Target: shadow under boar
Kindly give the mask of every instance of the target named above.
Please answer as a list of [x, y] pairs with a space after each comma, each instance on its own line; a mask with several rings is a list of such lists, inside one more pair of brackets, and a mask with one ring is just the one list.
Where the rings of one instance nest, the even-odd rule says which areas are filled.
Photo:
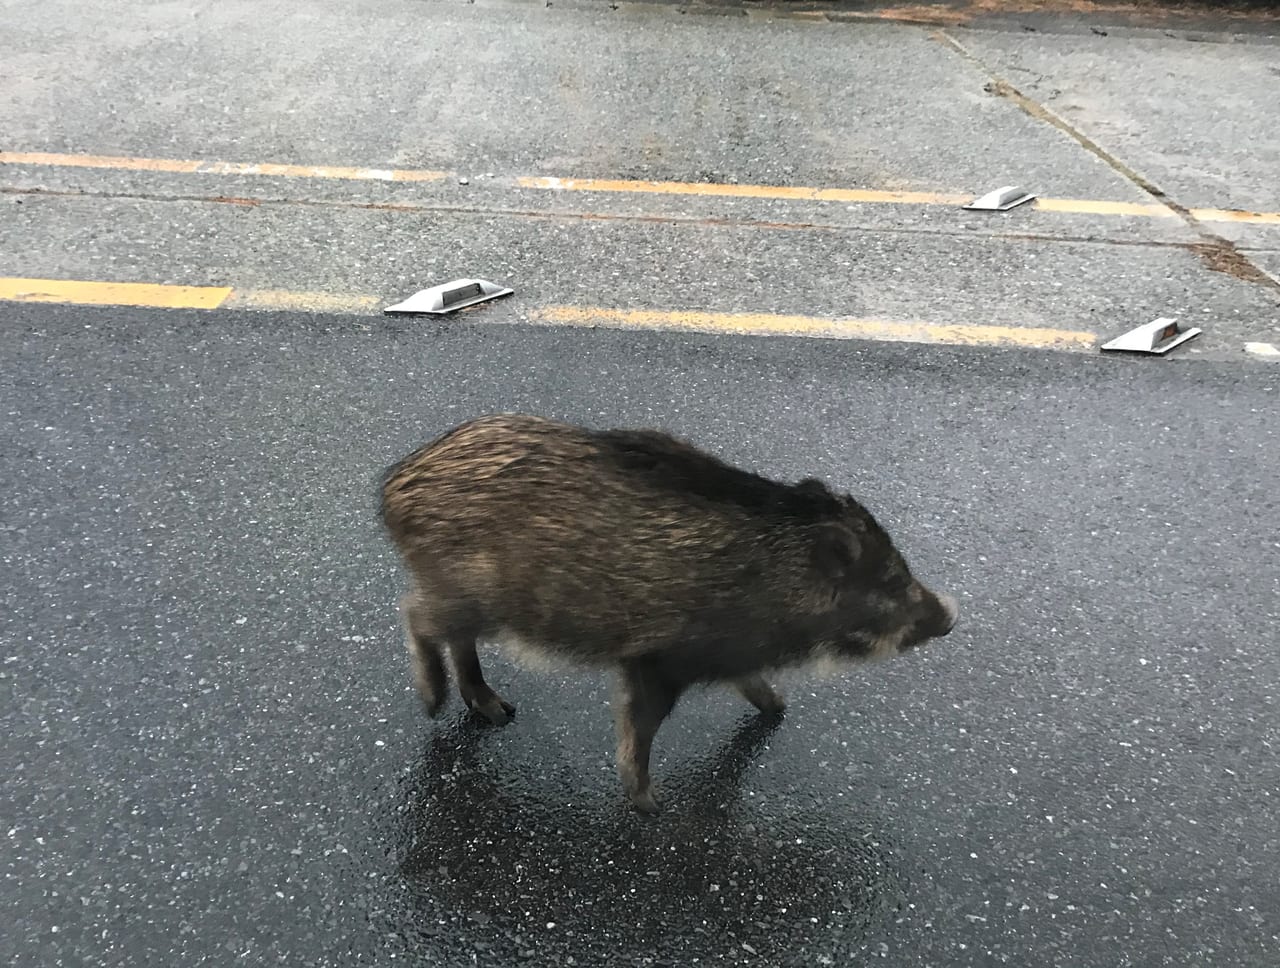
[[648, 768], [653, 737], [685, 689], [700, 683], [727, 682], [763, 713], [780, 714], [785, 704], [764, 676], [770, 671], [820, 660], [861, 660], [890, 656], [949, 632], [956, 622], [956, 603], [917, 582], [889, 537], [862, 505], [813, 479], [785, 485], [739, 469], [668, 435], [650, 430], [594, 431], [528, 415], [491, 415], [465, 422], [391, 467], [383, 482], [381, 514], [410, 574], [410, 589], [400, 602], [416, 686], [430, 715], [437, 715], [446, 697], [448, 652], [466, 706], [496, 724], [508, 723], [516, 709], [487, 685], [476, 653], [478, 638], [590, 665], [617, 669], [617, 769], [633, 805], [645, 812], [657, 811]]

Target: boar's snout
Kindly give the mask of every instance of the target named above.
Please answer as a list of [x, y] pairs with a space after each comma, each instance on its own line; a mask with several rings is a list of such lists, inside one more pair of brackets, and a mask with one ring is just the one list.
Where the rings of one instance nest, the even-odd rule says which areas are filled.
[[945, 636], [954, 628], [958, 618], [958, 604], [956, 599], [949, 595], [941, 594], [935, 596], [941, 612], [939, 627], [939, 631], [934, 634], [938, 636]]
[[935, 593], [921, 585], [922, 610], [918, 614], [910, 633], [903, 638], [899, 649], [905, 651], [920, 645], [931, 639], [945, 636], [951, 632], [958, 620], [958, 603], [952, 596]]

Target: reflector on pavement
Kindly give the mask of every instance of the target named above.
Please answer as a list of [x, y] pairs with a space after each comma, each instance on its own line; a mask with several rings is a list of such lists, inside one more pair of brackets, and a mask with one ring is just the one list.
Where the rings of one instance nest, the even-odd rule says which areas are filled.
[[1161, 355], [1200, 334], [1202, 329], [1194, 327], [1180, 327], [1174, 318], [1161, 317], [1151, 322], [1137, 327], [1111, 340], [1100, 347], [1104, 351], [1116, 351]]
[[416, 292], [401, 302], [384, 308], [384, 313], [419, 314], [424, 313], [441, 314], [450, 312], [496, 298], [511, 294], [513, 290], [485, 280], [463, 278]]
[[1030, 201], [1037, 196], [1033, 193], [1029, 193], [1019, 187], [1013, 186], [1006, 186], [987, 193], [975, 199], [962, 207], [966, 209], [975, 210], [1006, 211]]

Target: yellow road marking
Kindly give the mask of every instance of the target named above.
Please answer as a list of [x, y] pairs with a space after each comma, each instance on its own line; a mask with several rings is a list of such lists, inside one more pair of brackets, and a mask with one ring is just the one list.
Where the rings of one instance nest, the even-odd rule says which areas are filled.
[[1201, 221], [1220, 222], [1235, 222], [1280, 225], [1280, 212], [1255, 212], [1240, 210], [1231, 210], [1195, 208], [1189, 210], [1193, 217]]
[[1179, 218], [1178, 213], [1166, 205], [1155, 203], [1114, 202], [1098, 200], [1079, 199], [1037, 198], [1033, 203], [1036, 210], [1060, 213], [1165, 218]]
[[198, 287], [192, 286], [22, 278], [0, 278], [0, 300], [91, 305], [105, 305], [213, 309], [221, 305], [231, 293], [231, 287]]
[[854, 203], [958, 205], [970, 201], [972, 196], [935, 193], [734, 184], [563, 178], [549, 177], [519, 177], [516, 182], [520, 187], [546, 190], [716, 196], [775, 199], [831, 201]]
[[[868, 204], [905, 204], [955, 206], [969, 202], [975, 196], [941, 193], [730, 184], [570, 178], [539, 176], [517, 178], [517, 184], [524, 188], [556, 191], [742, 197], [746, 198], [827, 201]], [[1158, 203], [1124, 202], [1088, 199], [1048, 198], [1040, 197], [1032, 203], [1035, 209], [1046, 212], [1121, 217], [1178, 218], [1178, 213], [1168, 206]], [[1260, 212], [1200, 208], [1189, 210], [1197, 220], [1211, 222], [1239, 222], [1261, 224], [1280, 224], [1280, 212]]]
[[43, 152], [0, 152], [0, 164], [26, 165], [31, 166], [100, 168], [139, 171], [191, 173], [198, 170], [201, 162], [193, 161], [129, 157], [48, 153]]
[[643, 328], [738, 334], [811, 336], [956, 345], [1013, 346], [1047, 349], [1091, 349], [1096, 342], [1096, 334], [1084, 331], [989, 325], [950, 324], [874, 319], [830, 319], [806, 316], [751, 313], [722, 313], [687, 311], [635, 310], [554, 305], [532, 310], [529, 315], [533, 321], [557, 325], [586, 326], [596, 325], [623, 328]]
[[381, 300], [376, 296], [366, 295], [280, 290], [234, 290], [222, 308], [235, 309], [278, 310], [301, 311], [324, 313], [363, 313], [375, 309]]
[[[552, 305], [529, 310], [529, 320], [549, 325], [610, 327], [756, 335], [804, 336], [955, 345], [1010, 346], [1043, 349], [1090, 350], [1098, 339], [1092, 332], [1046, 328], [849, 318], [837, 319], [798, 315], [626, 309], [582, 306]], [[374, 295], [188, 286], [0, 277], [0, 301], [211, 309], [216, 308], [369, 314], [384, 300]]]
[[269, 163], [242, 163], [212, 160], [179, 160], [132, 157], [43, 153], [0, 152], [0, 164], [54, 167], [66, 167], [193, 174], [241, 175], [397, 182], [424, 182], [437, 181], [450, 177], [448, 172], [426, 170], [386, 169], [339, 166], [315, 166]]
[[[548, 191], [645, 194], [832, 202], [851, 204], [889, 204], [957, 206], [972, 200], [973, 195], [933, 192], [764, 185], [533, 176], [519, 176], [514, 183], [521, 188]], [[186, 174], [231, 175], [416, 183], [441, 181], [452, 176], [450, 172], [424, 169], [390, 169], [363, 167], [146, 158], [142, 157], [0, 151], [0, 164], [40, 167], [64, 167]], [[1177, 212], [1164, 204], [1064, 198], [1037, 198], [1033, 204], [1037, 211], [1115, 217], [1178, 218]], [[1280, 213], [1193, 207], [1190, 214], [1199, 221], [1271, 225], [1280, 225]]]

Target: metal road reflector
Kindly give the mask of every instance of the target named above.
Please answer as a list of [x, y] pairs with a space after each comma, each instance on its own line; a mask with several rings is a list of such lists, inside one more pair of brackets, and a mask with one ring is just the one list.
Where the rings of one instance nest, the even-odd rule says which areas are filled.
[[1006, 211], [1030, 201], [1037, 196], [1033, 193], [1029, 193], [1019, 187], [1013, 186], [1006, 186], [987, 193], [964, 205], [964, 209], [973, 210]]
[[416, 292], [401, 302], [384, 308], [384, 313], [422, 314], [443, 314], [513, 293], [513, 289], [500, 286], [487, 280], [463, 278]]
[[1202, 333], [1201, 328], [1180, 326], [1174, 318], [1161, 317], [1151, 322], [1139, 326], [1111, 340], [1100, 347], [1104, 351], [1116, 351], [1161, 355]]

